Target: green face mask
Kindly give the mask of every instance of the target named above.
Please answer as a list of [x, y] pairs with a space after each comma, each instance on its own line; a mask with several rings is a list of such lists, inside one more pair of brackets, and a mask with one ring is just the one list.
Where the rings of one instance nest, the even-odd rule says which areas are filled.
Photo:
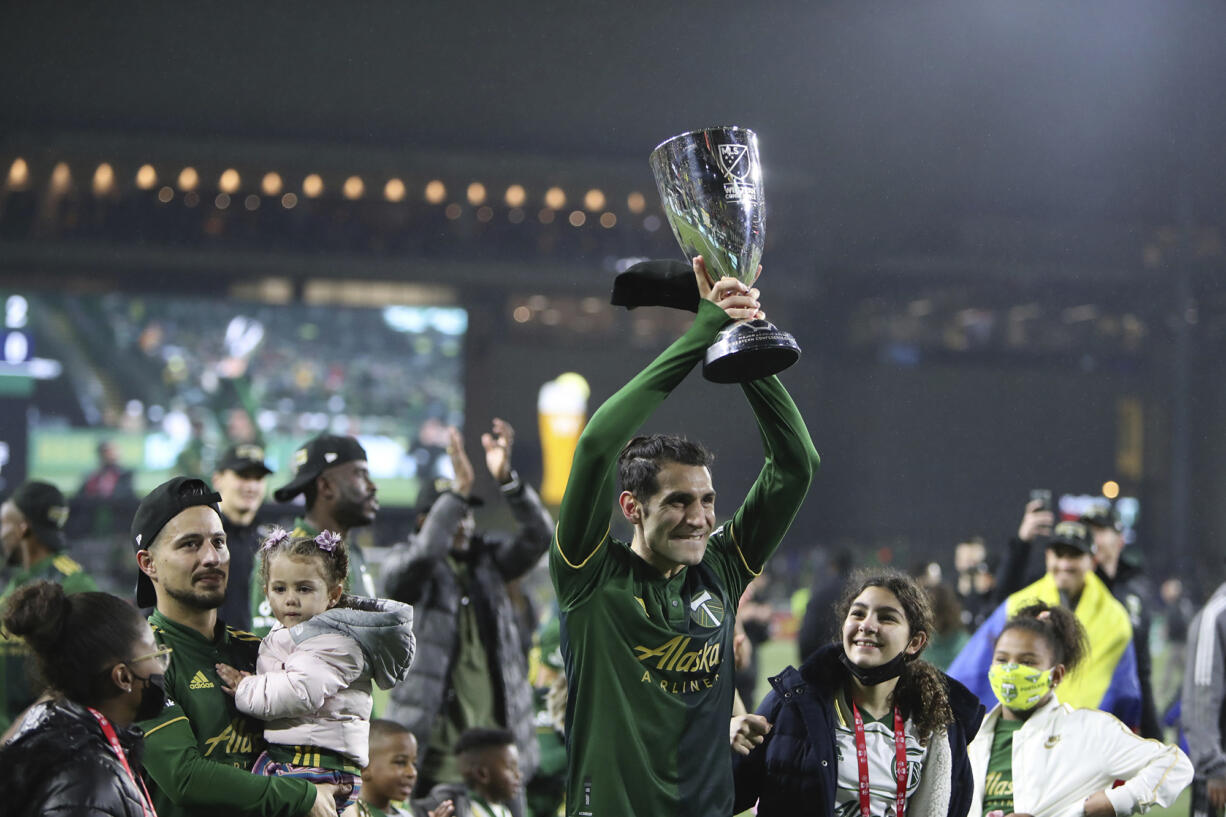
[[1041, 670], [1025, 665], [1014, 663], [992, 664], [989, 670], [988, 677], [993, 692], [1004, 707], [1017, 711], [1026, 711], [1037, 705], [1052, 689], [1052, 669]]

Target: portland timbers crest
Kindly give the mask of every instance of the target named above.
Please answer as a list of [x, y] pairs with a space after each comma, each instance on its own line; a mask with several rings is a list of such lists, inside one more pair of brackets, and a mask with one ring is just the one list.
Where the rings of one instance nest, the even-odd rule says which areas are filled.
[[691, 619], [698, 625], [705, 628], [714, 628], [719, 626], [724, 619], [725, 611], [722, 602], [705, 589], [695, 595], [690, 601]]

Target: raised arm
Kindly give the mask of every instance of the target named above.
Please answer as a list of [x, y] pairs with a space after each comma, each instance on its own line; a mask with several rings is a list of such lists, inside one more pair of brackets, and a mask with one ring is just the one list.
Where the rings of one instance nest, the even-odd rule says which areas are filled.
[[515, 434], [513, 427], [501, 418], [493, 418], [491, 432], [483, 433], [481, 440], [489, 473], [500, 486], [500, 491], [506, 499], [519, 526], [516, 536], [487, 535], [486, 539], [495, 545], [494, 560], [505, 578], [514, 579], [529, 571], [547, 550], [553, 533], [553, 520], [535, 490], [521, 480], [511, 466], [511, 457]]
[[729, 316], [711, 301], [701, 301], [696, 319], [688, 331], [671, 345], [644, 370], [609, 398], [592, 416], [579, 439], [559, 514], [555, 536], [560, 554], [570, 566], [579, 566], [599, 547], [608, 532], [617, 486], [616, 461], [621, 448], [692, 369]]
[[750, 572], [758, 573], [769, 556], [774, 552], [802, 504], [820, 460], [799, 410], [777, 377], [773, 376], [743, 384], [743, 388], [755, 415], [765, 455], [765, 462], [743, 505], [733, 517], [732, 534]]
[[473, 466], [465, 451], [463, 438], [455, 427], [448, 429], [449, 438], [448, 449], [454, 475], [450, 489], [440, 494], [421, 522], [421, 527], [409, 537], [407, 542], [395, 545], [383, 563], [380, 570], [385, 595], [397, 601], [412, 604], [417, 603], [428, 583], [435, 565], [445, 558], [453, 545], [458, 528], [470, 508], [468, 502], [475, 476]]

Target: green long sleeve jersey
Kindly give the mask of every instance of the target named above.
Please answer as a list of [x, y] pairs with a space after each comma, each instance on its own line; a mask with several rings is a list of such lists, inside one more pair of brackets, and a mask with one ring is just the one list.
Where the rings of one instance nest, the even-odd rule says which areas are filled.
[[315, 787], [300, 779], [256, 776], [248, 771], [265, 747], [262, 722], [237, 712], [233, 698], [224, 691], [214, 665], [222, 663], [253, 673], [261, 639], [246, 632], [230, 629], [219, 622], [214, 639], [208, 639], [193, 629], [171, 621], [155, 609], [149, 619], [157, 644], [173, 648], [170, 665], [164, 676], [168, 702], [159, 716], [139, 724], [145, 732], [144, 767], [151, 782], [150, 789], [159, 817], [193, 817], [218, 814], [281, 817], [306, 814], [314, 803]]
[[695, 365], [728, 317], [715, 305], [703, 300], [692, 328], [596, 412], [579, 440], [550, 555], [550, 571], [562, 611], [562, 644], [568, 683], [567, 728], [568, 770], [566, 808], [572, 817], [706, 817], [731, 814], [733, 796], [728, 728], [733, 696], [732, 652], [735, 614], [740, 594], [780, 543], [806, 494], [819, 459], [803, 420], [779, 379], [773, 376], [742, 385], [758, 424], [766, 462], [741, 507], [710, 536], [702, 562], [666, 578], [623, 543], [610, 538], [610, 514], [617, 491], [616, 457], [626, 442]]

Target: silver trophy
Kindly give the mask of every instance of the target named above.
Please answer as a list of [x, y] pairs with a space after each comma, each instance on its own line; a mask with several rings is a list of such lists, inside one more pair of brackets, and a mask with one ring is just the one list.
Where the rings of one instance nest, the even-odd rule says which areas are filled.
[[[685, 133], [662, 142], [651, 154], [650, 163], [668, 220], [687, 260], [701, 254], [714, 281], [722, 277], [735, 277], [747, 286], [753, 285], [764, 246], [764, 201], [757, 138], [753, 131], [738, 127], [719, 127]], [[746, 382], [775, 374], [795, 363], [801, 351], [794, 337], [764, 320], [737, 321], [721, 331], [705, 353], [703, 377], [718, 383]]]

